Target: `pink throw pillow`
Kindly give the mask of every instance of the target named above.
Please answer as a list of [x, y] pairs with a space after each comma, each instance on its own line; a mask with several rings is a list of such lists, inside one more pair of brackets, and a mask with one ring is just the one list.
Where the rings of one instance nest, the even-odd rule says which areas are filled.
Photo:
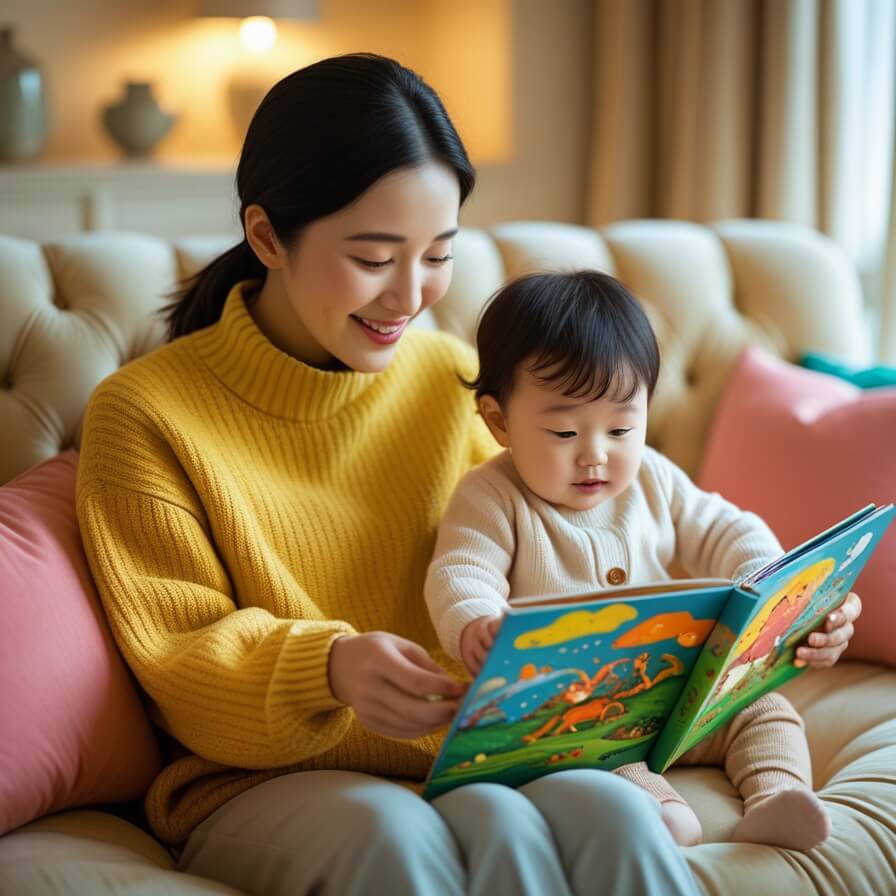
[[130, 675], [110, 635], [82, 547], [74, 506], [77, 453], [69, 450], [23, 474], [0, 489], [0, 725], [0, 835], [42, 815], [71, 806], [131, 800], [144, 794], [160, 765], [157, 745]]
[[[756, 348], [746, 348], [739, 359], [715, 415], [698, 482], [703, 489], [718, 492], [742, 508], [761, 515], [787, 550], [869, 503], [882, 504], [896, 501], [896, 389], [862, 390], [838, 378], [791, 365]], [[896, 527], [891, 527], [853, 586], [863, 601], [863, 611], [844, 657], [896, 666]]]

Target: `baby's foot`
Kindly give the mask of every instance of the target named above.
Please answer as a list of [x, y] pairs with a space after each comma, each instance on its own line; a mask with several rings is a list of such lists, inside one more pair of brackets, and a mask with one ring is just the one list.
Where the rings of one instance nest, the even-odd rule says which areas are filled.
[[766, 844], [794, 850], [807, 851], [824, 841], [831, 833], [831, 823], [826, 810], [816, 795], [807, 788], [794, 788], [775, 793], [754, 806], [745, 814], [732, 835], [732, 840]]
[[699, 844], [702, 840], [702, 828], [696, 815], [688, 805], [675, 801], [661, 803], [663, 821], [679, 846], [693, 846]]

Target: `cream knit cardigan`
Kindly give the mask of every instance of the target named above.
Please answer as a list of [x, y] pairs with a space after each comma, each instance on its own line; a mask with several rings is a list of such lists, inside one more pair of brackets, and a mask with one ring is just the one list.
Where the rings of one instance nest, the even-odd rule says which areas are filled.
[[458, 660], [461, 633], [468, 623], [480, 616], [500, 613], [510, 597], [578, 592], [625, 583], [633, 585], [671, 578], [666, 570], [675, 557], [692, 576], [739, 579], [783, 553], [781, 546], [767, 525], [757, 515], [742, 511], [716, 493], [703, 492], [670, 460], [647, 446], [636, 480], [621, 494], [587, 511], [575, 511], [550, 505], [528, 489], [517, 474], [508, 450], [467, 473], [459, 482], [442, 521], [424, 589], [426, 602], [440, 641], [447, 652]]

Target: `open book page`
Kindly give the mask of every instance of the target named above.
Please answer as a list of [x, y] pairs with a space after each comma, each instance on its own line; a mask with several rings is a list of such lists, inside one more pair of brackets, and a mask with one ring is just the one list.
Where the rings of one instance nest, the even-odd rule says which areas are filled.
[[716, 684], [724, 675], [733, 659], [739, 636], [756, 609], [757, 601], [756, 595], [741, 589], [734, 589], [720, 618], [703, 647], [684, 690], [646, 760], [651, 770], [661, 774], [683, 752], [708, 734], [711, 729], [701, 727], [712, 722], [714, 718], [709, 712], [709, 705], [717, 694]]
[[755, 571], [736, 584], [749, 587], [757, 584], [784, 567], [796, 561], [819, 545], [832, 541], [841, 533], [874, 514], [887, 508], [878, 508], [873, 504], [869, 504], [822, 532], [792, 549], [765, 566]]
[[737, 590], [720, 622], [725, 623], [731, 642], [729, 650], [718, 650], [719, 657], [701, 656], [695, 670], [697, 676], [705, 675], [715, 683], [707, 697], [693, 701], [687, 712], [689, 725], [673, 745], [671, 726], [649, 762], [653, 771], [663, 771], [670, 763], [764, 693], [777, 688], [804, 670], [793, 665], [796, 647], [810, 633], [822, 625], [827, 615], [845, 600], [856, 579], [894, 517], [894, 508], [889, 505], [851, 517], [849, 525], [833, 527], [824, 540], [814, 539], [787, 556], [788, 562], [778, 565], [750, 587]]
[[513, 606], [505, 618], [480, 675], [471, 685], [433, 768], [424, 794], [428, 799], [468, 782], [493, 781], [515, 787], [553, 771], [580, 767], [610, 769], [644, 758], [673, 708], [704, 643], [734, 589], [730, 582], [681, 591], [677, 581], [672, 594], [607, 598], [534, 606]]

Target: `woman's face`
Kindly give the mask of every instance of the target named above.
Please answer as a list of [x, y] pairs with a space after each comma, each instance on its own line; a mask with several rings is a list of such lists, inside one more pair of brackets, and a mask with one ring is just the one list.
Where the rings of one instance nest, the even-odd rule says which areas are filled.
[[[409, 322], [441, 298], [449, 286], [452, 269], [452, 242], [457, 229], [460, 193], [456, 174], [447, 165], [431, 162], [417, 167], [400, 169], [380, 179], [349, 206], [306, 227], [289, 251], [276, 243], [274, 263], [263, 257], [250, 234], [250, 242], [270, 271], [251, 313], [260, 327], [276, 346], [311, 366], [326, 368], [343, 365], [360, 372], [379, 372], [388, 365]], [[252, 230], [247, 209], [247, 234]]]

